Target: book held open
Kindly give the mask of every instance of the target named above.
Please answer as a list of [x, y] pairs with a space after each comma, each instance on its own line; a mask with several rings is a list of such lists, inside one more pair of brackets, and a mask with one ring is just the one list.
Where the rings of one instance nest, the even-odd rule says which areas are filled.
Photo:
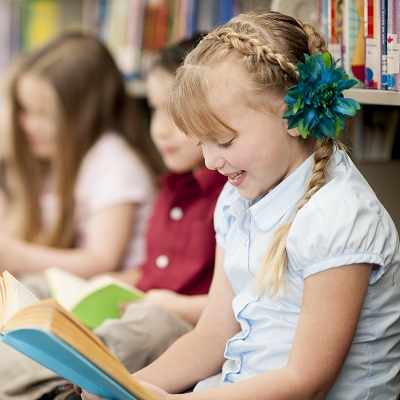
[[79, 319], [53, 299], [37, 300], [31, 292], [9, 273], [5, 271], [0, 278], [0, 340], [71, 382], [90, 392], [112, 400], [159, 400], [158, 396], [135, 380], [129, 372], [110, 352], [100, 339], [93, 334]]
[[106, 318], [120, 318], [121, 312], [119, 307], [121, 303], [142, 299], [144, 293], [130, 285], [109, 275], [103, 275], [87, 280], [59, 268], [53, 267], [45, 271], [46, 279], [52, 295], [61, 305], [70, 311], [91, 329], [96, 329]]

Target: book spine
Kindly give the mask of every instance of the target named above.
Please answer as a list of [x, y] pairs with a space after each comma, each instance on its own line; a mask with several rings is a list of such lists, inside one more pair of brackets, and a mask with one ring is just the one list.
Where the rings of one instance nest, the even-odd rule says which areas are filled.
[[365, 87], [365, 49], [364, 26], [364, 0], [351, 0], [353, 3], [354, 9], [352, 9], [353, 13], [350, 25], [353, 31], [352, 35], [348, 35], [354, 40], [351, 46], [351, 50], [352, 54], [350, 63], [351, 65], [351, 70], [354, 77], [358, 82], [357, 87]]
[[380, 0], [380, 12], [381, 22], [380, 26], [381, 42], [381, 89], [386, 90], [388, 89], [388, 79], [387, 74], [388, 70], [387, 65], [387, 58], [388, 54], [387, 43], [387, 32], [388, 26], [387, 28], [388, 8], [388, 0]]
[[365, 77], [364, 71], [365, 67], [364, 63], [365, 53], [364, 49], [363, 24], [363, 4], [362, 0], [346, 0], [344, 4], [343, 41], [342, 47], [343, 51], [343, 60], [342, 64], [349, 77], [357, 80], [357, 87], [364, 87]]
[[155, 29], [154, 36], [155, 48], [160, 49], [167, 46], [168, 40], [168, 29], [169, 21], [170, 13], [169, 15], [170, 7], [169, 0], [164, 0], [159, 6], [157, 14], [155, 18], [155, 26], [154, 31]]
[[338, 15], [337, 0], [330, 0], [329, 3], [330, 11], [329, 9], [330, 17], [330, 41], [328, 45], [329, 50], [334, 60], [338, 60], [342, 58], [341, 49], [341, 45], [339, 40], [340, 30], [338, 33], [338, 26], [341, 16]]
[[59, 2], [54, 0], [28, 0], [22, 3], [22, 11], [23, 15], [22, 24], [22, 50], [28, 52], [40, 46], [48, 40], [60, 32], [61, 20], [61, 6]]
[[381, 14], [380, 0], [365, 0], [364, 18], [365, 38], [365, 87], [372, 89], [379, 89], [381, 86], [381, 38], [380, 30], [381, 23], [380, 12]]
[[395, 90], [396, 90], [400, 91], [400, 0], [394, 0], [395, 2], [395, 11], [394, 16], [396, 25], [397, 43], [397, 68], [399, 72], [397, 73], [395, 86]]
[[99, 22], [98, 35], [101, 40], [104, 41], [106, 40], [106, 24], [107, 18], [109, 11], [109, 6], [110, 6], [108, 2], [110, 0], [99, 0], [98, 3], [98, 16]]
[[196, 4], [196, 0], [190, 0], [188, 4], [187, 14], [186, 16], [187, 24], [186, 37], [191, 37], [196, 33], [195, 28], [195, 16]]
[[399, 22], [400, 14], [400, 0], [388, 0], [387, 31], [388, 67], [388, 90], [400, 90], [400, 20]]
[[219, 19], [218, 24], [223, 24], [227, 22], [232, 18], [233, 14], [233, 0], [220, 0], [219, 7]]
[[328, 44], [330, 40], [329, 29], [329, 16], [328, 14], [329, 10], [328, 5], [328, 1], [326, 0], [320, 0], [318, 1], [319, 13], [319, 29], [321, 32], [325, 37], [327, 41]]
[[331, 0], [322, 0], [326, 5], [326, 9], [327, 27], [326, 26], [327, 34], [328, 45], [329, 47], [332, 42], [332, 23], [331, 4]]

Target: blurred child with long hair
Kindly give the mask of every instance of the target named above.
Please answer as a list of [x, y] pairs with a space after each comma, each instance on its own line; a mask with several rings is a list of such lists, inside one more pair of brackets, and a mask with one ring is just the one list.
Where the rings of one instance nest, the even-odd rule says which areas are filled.
[[[22, 278], [40, 272], [51, 266], [57, 266], [86, 278], [101, 273], [139, 266], [145, 258], [145, 245], [144, 236], [151, 211], [155, 187], [153, 176], [156, 161], [148, 144], [147, 123], [139, 104], [127, 95], [122, 77], [112, 57], [103, 44], [90, 35], [72, 32], [63, 34], [18, 62], [10, 82], [10, 131], [4, 133], [4, 162], [3, 197], [6, 201], [1, 210], [0, 257], [1, 270], [6, 269]], [[36, 284], [37, 295], [46, 296], [46, 289]]]

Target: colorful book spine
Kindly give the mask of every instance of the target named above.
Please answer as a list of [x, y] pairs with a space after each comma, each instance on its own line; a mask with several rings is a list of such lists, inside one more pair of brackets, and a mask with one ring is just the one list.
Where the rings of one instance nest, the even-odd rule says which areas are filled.
[[37, 48], [61, 31], [61, 18], [60, 5], [59, 1], [53, 0], [28, 0], [21, 3], [22, 17], [22, 47], [23, 51], [30, 51]]
[[341, 49], [342, 64], [346, 72], [351, 79], [357, 80], [357, 87], [364, 87], [365, 77], [365, 60], [364, 31], [363, 0], [345, 0], [344, 4], [343, 23], [343, 39]]
[[184, 17], [186, 21], [186, 24], [185, 37], [191, 37], [196, 33], [196, 0], [188, 0], [187, 3], [186, 14]]
[[381, 89], [386, 90], [388, 89], [387, 64], [387, 55], [388, 51], [387, 46], [387, 28], [388, 6], [388, 0], [380, 0], [381, 10], [380, 15], [381, 21], [380, 25], [381, 43]]
[[165, 0], [159, 4], [155, 19], [154, 36], [154, 47], [157, 49], [161, 49], [166, 46], [167, 46], [168, 42], [168, 32], [170, 13], [170, 0]]
[[342, 25], [343, 21], [340, 0], [329, 0], [329, 9], [330, 33], [330, 37], [328, 43], [328, 48], [334, 60], [341, 60], [342, 53], [341, 49], [341, 45]]
[[387, 76], [388, 90], [400, 90], [400, 0], [388, 0], [387, 27], [387, 49], [388, 53], [387, 58]]
[[372, 89], [381, 89], [381, 73], [382, 75], [381, 58], [382, 49], [381, 40], [381, 16], [380, 18], [381, 11], [380, 0], [365, 0], [364, 7], [365, 50], [365, 87]]
[[330, 26], [329, 7], [328, 2], [325, 0], [319, 0], [318, 4], [319, 10], [319, 28], [320, 32], [324, 35], [328, 43], [329, 43], [330, 37]]
[[353, 52], [351, 62], [351, 69], [354, 76], [359, 82], [358, 86], [363, 87], [365, 86], [365, 49], [364, 26], [364, 0], [353, 0], [357, 11], [358, 17], [357, 25], [358, 27], [357, 36], [355, 40]]
[[[13, 25], [13, 9], [15, 6], [11, 2], [0, 1], [0, 63], [0, 71], [6, 70], [8, 66], [11, 61], [14, 54], [18, 52], [18, 47], [13, 47], [13, 27], [18, 25]], [[0, 95], [3, 95], [2, 90]]]

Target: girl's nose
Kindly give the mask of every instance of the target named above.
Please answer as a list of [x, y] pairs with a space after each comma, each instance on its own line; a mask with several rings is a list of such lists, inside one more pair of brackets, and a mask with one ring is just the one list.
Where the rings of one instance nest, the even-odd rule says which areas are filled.
[[223, 157], [222, 156], [221, 157], [217, 148], [213, 148], [213, 146], [208, 146], [203, 144], [202, 149], [206, 167], [211, 170], [216, 170], [221, 169], [224, 165], [225, 162]]

